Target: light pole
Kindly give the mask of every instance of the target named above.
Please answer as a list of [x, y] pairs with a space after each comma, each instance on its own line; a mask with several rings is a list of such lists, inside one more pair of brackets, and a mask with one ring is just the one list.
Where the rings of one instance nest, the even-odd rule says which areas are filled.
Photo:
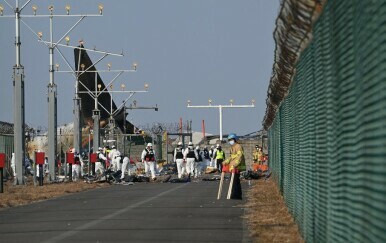
[[[48, 8], [50, 12], [49, 16], [50, 23], [50, 40], [48, 43], [42, 40], [42, 35], [38, 35], [40, 41], [48, 45], [49, 49], [50, 69], [49, 68], [50, 76], [50, 81], [48, 85], [48, 158], [50, 171], [50, 180], [55, 180], [55, 157], [57, 150], [57, 91], [57, 87], [54, 81], [54, 50], [63, 39], [65, 39], [68, 45], [68, 34], [86, 17], [98, 17], [102, 15], [103, 5], [99, 5], [99, 14], [91, 15], [70, 15], [70, 5], [66, 5], [66, 15], [54, 15], [53, 12], [54, 8], [52, 4]], [[81, 17], [55, 44], [53, 41], [53, 17]], [[80, 106], [79, 99], [75, 98], [75, 106]], [[36, 6], [33, 6], [34, 16], [36, 16]], [[80, 141], [81, 138], [78, 132], [76, 139]], [[42, 15], [38, 15], [41, 17], [46, 17], [48, 16]], [[79, 123], [79, 117], [76, 118], [77, 122]], [[79, 153], [79, 141], [77, 151]]]
[[4, 6], [0, 4], [0, 17], [10, 17], [15, 18], [15, 39], [16, 61], [15, 65], [13, 67], [13, 85], [14, 103], [13, 107], [14, 117], [14, 146], [16, 177], [14, 183], [16, 185], [24, 184], [24, 169], [22, 165], [25, 159], [25, 136], [24, 132], [25, 124], [25, 110], [24, 99], [25, 95], [24, 88], [24, 68], [21, 64], [21, 53], [20, 26], [20, 22], [21, 12], [29, 2], [25, 3], [22, 7], [19, 7], [19, 2], [20, 1], [16, 0], [16, 6], [14, 7], [7, 3], [8, 7], [14, 11], [14, 15], [4, 15]]
[[68, 33], [72, 31], [85, 17], [102, 16], [103, 5], [99, 4], [99, 15], [71, 15], [69, 14], [71, 7], [67, 4], [65, 8], [67, 14], [61, 15], [53, 15], [54, 6], [50, 5], [48, 9], [51, 13], [47, 15], [36, 15], [38, 7], [35, 5], [32, 6], [33, 15], [21, 15], [21, 11], [32, 1], [29, 0], [19, 9], [19, 1], [17, 0], [15, 8], [6, 1], [5, 1], [10, 8], [14, 11], [15, 15], [3, 15], [4, 7], [0, 4], [0, 17], [15, 17], [16, 33], [15, 37], [16, 55], [16, 63], [14, 67], [14, 73], [13, 77], [14, 89], [14, 141], [17, 177], [14, 184], [24, 184], [23, 175], [24, 173], [22, 164], [25, 158], [25, 144], [24, 132], [25, 120], [24, 97], [24, 68], [20, 62], [20, 48], [21, 44], [20, 39], [20, 21], [41, 40], [42, 34], [41, 32], [36, 33], [28, 24], [21, 19], [23, 17], [49, 17], [50, 21], [50, 43], [43, 42], [49, 47], [49, 55], [50, 63], [49, 67], [50, 79], [48, 86], [48, 156], [50, 171], [50, 180], [55, 180], [55, 159], [57, 147], [57, 100], [56, 85], [54, 81], [54, 58], [53, 54], [56, 46], [53, 42], [53, 17], [80, 17], [79, 21], [74, 25], [70, 29], [64, 36], [60, 38], [58, 42], [62, 41]]
[[[80, 80], [81, 75], [90, 72], [95, 72], [95, 78], [97, 83], [97, 72], [99, 71], [94, 71], [90, 70], [97, 64], [102, 61], [105, 57], [110, 56], [118, 56], [122, 57], [124, 53], [118, 54], [104, 51], [96, 50], [96, 48], [92, 49], [84, 48], [83, 45], [83, 40], [79, 41], [80, 46], [75, 46], [69, 45], [70, 37], [66, 35], [65, 41], [66, 39], [66, 45], [56, 43], [57, 46], [61, 46], [79, 50], [78, 65], [75, 70], [59, 49], [58, 50], [60, 55], [67, 65], [71, 70], [69, 71], [59, 71], [59, 64], [55, 65], [57, 69], [56, 72], [63, 73], [69, 73], [73, 75], [75, 79], [75, 86], [74, 109], [74, 147], [76, 151], [80, 151], [81, 137], [81, 123], [80, 119], [81, 100], [79, 96], [79, 83], [87, 89], [87, 86], [83, 84]], [[85, 64], [81, 64], [81, 55], [82, 51], [87, 51], [96, 53], [103, 54], [98, 60], [88, 67], [86, 68]], [[95, 115], [93, 110], [93, 117], [97, 115], [99, 116], [99, 111], [95, 111]], [[122, 71], [118, 74], [116, 78], [120, 76], [125, 70]], [[88, 90], [89, 93], [93, 93], [94, 91]]]
[[230, 101], [230, 105], [212, 105], [213, 100], [211, 99], [208, 100], [209, 104], [210, 105], [203, 105], [195, 106], [191, 105], [191, 101], [189, 100], [186, 102], [188, 103], [187, 107], [190, 108], [218, 108], [219, 110], [219, 126], [220, 138], [221, 142], [223, 140], [222, 127], [222, 110], [225, 108], [254, 108], [255, 106], [255, 100], [252, 100], [252, 104], [250, 105], [233, 105], [234, 101], [232, 98]]
[[[114, 112], [111, 105], [110, 109], [105, 107], [100, 103], [98, 102], [98, 98], [101, 94], [106, 93], [110, 93], [110, 97], [112, 97], [112, 94], [116, 92], [119, 93], [129, 93], [129, 97], [127, 98], [125, 102], [132, 97], [135, 93], [142, 92], [147, 92], [147, 86], [149, 85], [145, 84], [146, 91], [126, 91], [124, 90], [120, 91], [116, 91], [112, 90], [108, 91], [107, 87], [111, 87], [118, 77], [127, 72], [137, 72], [137, 65], [138, 64], [134, 63], [131, 70], [111, 70], [111, 64], [108, 64], [108, 70], [88, 70], [91, 68], [89, 67], [84, 71], [85, 65], [80, 63], [82, 70], [84, 70], [81, 74], [86, 73], [84, 72], [94, 73], [95, 79], [95, 91], [89, 90], [86, 85], [84, 85], [79, 79], [79, 83], [87, 89], [87, 91], [78, 91], [78, 94], [84, 93], [90, 95], [94, 100], [93, 121], [94, 125], [93, 130], [94, 137], [93, 150], [98, 152], [100, 137], [100, 129], [99, 125], [100, 119], [100, 113], [99, 106], [109, 114], [110, 121], [114, 115], [124, 106], [120, 105]], [[101, 91], [102, 85], [97, 83], [98, 79], [98, 73], [105, 73], [104, 72], [114, 73], [118, 73]], [[92, 65], [95, 66], [96, 62]], [[112, 99], [111, 102], [112, 105]]]

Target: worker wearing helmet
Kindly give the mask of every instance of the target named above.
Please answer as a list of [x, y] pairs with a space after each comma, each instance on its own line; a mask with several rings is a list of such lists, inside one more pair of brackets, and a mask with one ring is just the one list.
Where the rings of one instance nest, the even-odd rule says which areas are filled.
[[184, 151], [182, 142], [178, 142], [177, 146], [174, 151], [174, 160], [176, 163], [176, 165], [178, 173], [178, 178], [182, 178], [183, 173], [184, 175], [185, 169], [184, 154], [183, 156]]
[[186, 171], [189, 177], [193, 174], [194, 170], [194, 166], [196, 158], [194, 149], [193, 144], [194, 143], [190, 142], [189, 141], [188, 148], [184, 150], [184, 158], [186, 162]]
[[216, 166], [219, 172], [222, 172], [222, 163], [225, 159], [225, 152], [223, 151], [221, 146], [219, 145], [218, 145], [214, 155], [214, 157], [216, 161]]
[[103, 150], [100, 146], [97, 153], [97, 162], [95, 164], [95, 173], [99, 172], [102, 175], [105, 171], [103, 164], [104, 163], [108, 160], [107, 159], [104, 155], [103, 152]]
[[203, 157], [203, 153], [198, 145], [197, 147], [196, 145], [195, 152], [195, 157], [196, 159], [194, 165], [194, 178], [201, 176], [202, 172]]
[[232, 133], [230, 133], [227, 138], [228, 142], [231, 146], [230, 151], [230, 157], [223, 162], [223, 164], [228, 165], [229, 165], [229, 169], [231, 173], [234, 173], [234, 178], [231, 195], [230, 199], [237, 199], [241, 200], [242, 198], [242, 192], [240, 180], [240, 173], [241, 171], [245, 171], [246, 167], [245, 162], [244, 151], [242, 147], [238, 142], [238, 138], [236, 134]]
[[253, 153], [253, 161], [255, 164], [262, 165], [263, 159], [263, 153], [261, 147], [258, 145], [255, 146], [256, 150]]
[[259, 145], [255, 145], [255, 149], [252, 154], [253, 159], [253, 163], [256, 164], [258, 163], [259, 155], [258, 157]]
[[74, 156], [74, 162], [72, 166], [72, 179], [73, 181], [77, 181], [79, 179], [80, 175], [80, 163], [81, 165], [80, 158], [81, 160], [79, 153], [75, 151], [75, 149], [73, 150]]
[[152, 143], [148, 143], [146, 147], [143, 151], [141, 157], [143, 163], [147, 166], [151, 173], [152, 180], [156, 180], [155, 171], [155, 163], [156, 159], [154, 150], [153, 149]]
[[115, 145], [113, 145], [111, 150], [107, 155], [108, 158], [111, 163], [111, 170], [115, 172], [119, 170], [120, 165], [117, 159], [118, 155], [120, 153], [117, 149]]
[[123, 157], [121, 153], [119, 153], [121, 152], [117, 150], [115, 153], [113, 159], [114, 157], [114, 162], [116, 165], [116, 171], [122, 170]]

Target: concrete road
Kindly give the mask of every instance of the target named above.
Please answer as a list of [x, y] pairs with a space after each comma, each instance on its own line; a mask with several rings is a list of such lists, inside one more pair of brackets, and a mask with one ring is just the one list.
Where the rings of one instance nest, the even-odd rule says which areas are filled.
[[[93, 242], [234, 242], [250, 242], [246, 226], [242, 218], [244, 211], [242, 205], [245, 201], [235, 200], [225, 200], [229, 182], [224, 183], [223, 196], [221, 200], [216, 200], [219, 181], [209, 182], [200, 181], [188, 183], [138, 183], [131, 186], [115, 185], [111, 187], [74, 194], [58, 198], [0, 211], [0, 242]], [[243, 190], [248, 186], [243, 185]]]

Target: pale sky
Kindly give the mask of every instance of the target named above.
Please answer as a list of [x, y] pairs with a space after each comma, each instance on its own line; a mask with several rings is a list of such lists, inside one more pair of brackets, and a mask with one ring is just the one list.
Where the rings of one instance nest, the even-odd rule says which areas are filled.
[[[145, 83], [150, 85], [149, 93], [137, 93], [128, 103], [136, 100], [138, 106], [149, 106], [158, 105], [160, 111], [144, 110], [132, 110], [127, 119], [137, 126], [159, 122], [165, 123], [191, 120], [194, 131], [201, 131], [201, 124], [204, 119], [207, 133], [219, 134], [219, 116], [218, 109], [199, 109], [187, 108], [186, 100], [190, 99], [193, 105], [207, 105], [210, 97], [215, 105], [229, 104], [229, 99], [234, 99], [236, 104], [243, 105], [250, 104], [252, 98], [256, 100], [256, 107], [245, 109], [227, 109], [223, 111], [223, 134], [233, 132], [242, 135], [260, 130], [266, 107], [265, 101], [274, 58], [274, 47], [273, 32], [280, 5], [279, 0], [139, 0], [81, 1], [77, 0], [55, 1], [34, 0], [23, 10], [22, 14], [32, 14], [31, 6], [35, 3], [38, 7], [37, 14], [49, 14], [48, 5], [54, 5], [54, 14], [65, 14], [64, 4], [71, 4], [71, 14], [98, 14], [98, 3], [103, 3], [104, 7], [103, 17], [87, 17], [69, 35], [71, 39], [70, 44], [77, 45], [79, 39], [83, 39], [85, 47], [118, 53], [123, 50], [125, 57], [107, 57], [97, 65], [97, 69], [106, 69], [107, 63], [111, 63], [113, 69], [130, 69], [133, 62], [138, 62], [138, 72], [124, 74], [115, 83], [116, 91], [123, 82], [128, 90], [142, 90]], [[48, 48], [43, 44], [22, 23], [21, 28], [21, 63], [25, 68], [25, 87], [26, 123], [33, 126], [48, 126], [47, 86], [49, 79], [49, 61]], [[0, 121], [13, 122], [13, 101], [12, 68], [15, 63], [15, 18], [0, 18], [0, 54]], [[74, 78], [68, 73], [55, 73], [55, 82], [58, 86], [58, 125], [71, 122], [73, 117]], [[79, 18], [54, 18], [54, 41], [58, 40]], [[22, 18], [25, 22], [37, 32], [42, 30], [45, 41], [49, 39], [49, 18]], [[69, 48], [60, 48], [68, 61], [74, 66], [73, 50]], [[60, 70], [69, 70], [56, 50], [54, 63], [60, 63]], [[106, 85], [115, 75], [111, 73], [100, 74]], [[122, 94], [114, 94], [115, 103], [120, 104], [126, 96]], [[4, 14], [13, 14], [5, 2], [0, 1], [5, 8]], [[93, 61], [99, 60], [100, 54], [89, 54]], [[19, 1], [22, 6], [27, 1]]]

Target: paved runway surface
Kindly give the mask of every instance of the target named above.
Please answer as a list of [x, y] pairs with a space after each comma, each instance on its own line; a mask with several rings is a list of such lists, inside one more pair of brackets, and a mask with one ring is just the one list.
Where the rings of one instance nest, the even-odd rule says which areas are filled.
[[[246, 226], [242, 218], [245, 210], [241, 207], [245, 200], [225, 200], [229, 182], [224, 182], [224, 189], [221, 201], [216, 199], [219, 182], [207, 182], [201, 181], [188, 183], [138, 183], [131, 186], [115, 185], [111, 187], [74, 194], [46, 201], [0, 211], [0, 242], [151, 242], [250, 242]], [[244, 183], [243, 189], [247, 188]]]

